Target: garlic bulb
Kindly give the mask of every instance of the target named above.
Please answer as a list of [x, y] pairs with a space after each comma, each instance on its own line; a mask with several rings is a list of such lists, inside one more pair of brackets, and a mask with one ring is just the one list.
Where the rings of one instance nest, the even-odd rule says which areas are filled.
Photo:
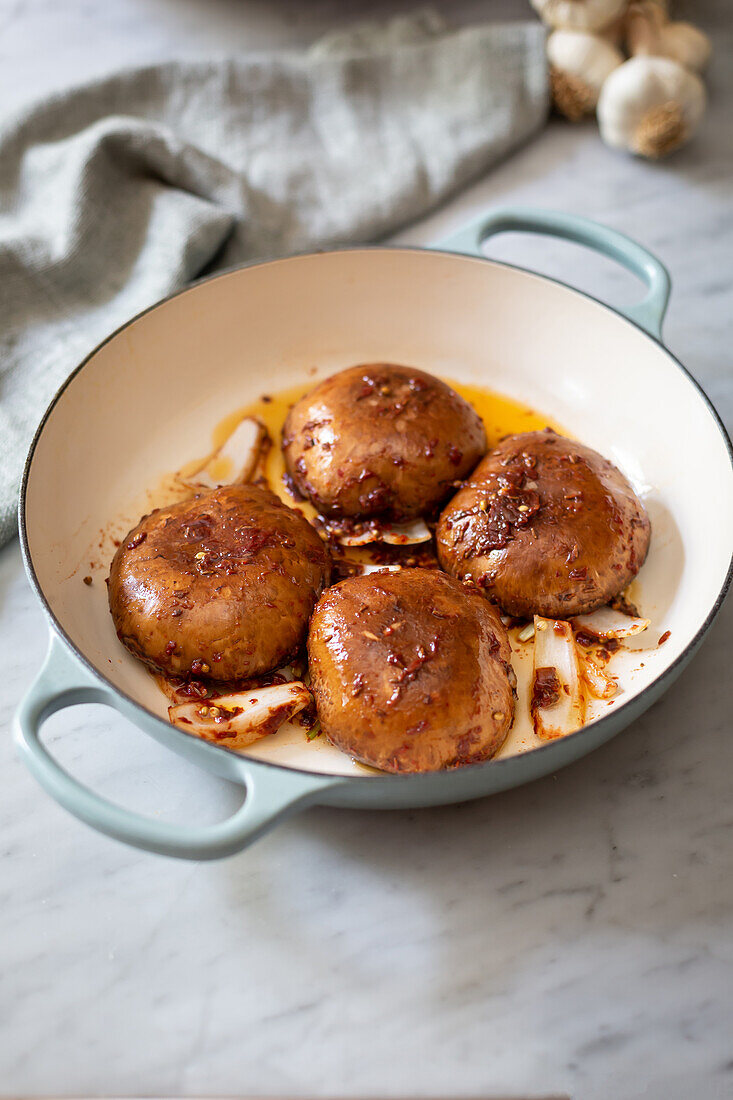
[[678, 63], [668, 58], [639, 56], [626, 61], [611, 73], [602, 87], [597, 110], [601, 136], [606, 143], [651, 158], [661, 157], [680, 147], [692, 136], [703, 114], [705, 105], [705, 91], [701, 80]]
[[623, 62], [623, 55], [611, 44], [589, 33], [567, 30], [556, 30], [550, 36], [547, 43], [547, 54], [550, 65], [550, 80], [553, 102], [557, 110], [568, 119], [575, 121], [595, 110], [601, 88], [608, 75]]
[[627, 0], [530, 0], [543, 22], [555, 28], [559, 28], [583, 31], [595, 31], [605, 27], [620, 15], [626, 6]]

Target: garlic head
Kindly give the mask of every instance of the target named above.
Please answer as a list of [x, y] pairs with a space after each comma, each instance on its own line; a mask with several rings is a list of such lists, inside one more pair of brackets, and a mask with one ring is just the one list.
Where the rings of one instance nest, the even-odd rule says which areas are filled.
[[674, 60], [662, 57], [638, 56], [626, 61], [611, 73], [601, 89], [597, 110], [601, 136], [608, 145], [625, 149], [642, 156], [656, 158], [664, 156], [680, 147], [692, 136], [704, 112], [706, 97], [701, 79]]
[[547, 55], [550, 66], [550, 81], [553, 103], [557, 110], [568, 119], [576, 121], [595, 110], [601, 88], [609, 74], [623, 62], [623, 56], [613, 45], [590, 33], [567, 30], [556, 30], [549, 37], [547, 44]]
[[544, 23], [554, 28], [570, 29], [584, 31], [595, 31], [605, 27], [620, 15], [626, 7], [627, 0], [531, 0], [532, 5]]

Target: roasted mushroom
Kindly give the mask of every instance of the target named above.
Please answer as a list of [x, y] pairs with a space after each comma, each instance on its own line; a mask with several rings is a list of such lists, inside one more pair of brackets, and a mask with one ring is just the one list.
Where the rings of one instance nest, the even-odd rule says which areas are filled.
[[502, 745], [513, 720], [515, 683], [507, 634], [495, 609], [478, 593], [436, 570], [406, 569], [398, 572], [351, 577], [328, 589], [317, 604], [310, 626], [308, 648], [312, 684], [322, 728], [332, 743], [361, 762], [389, 772], [426, 772], [478, 763], [492, 757]]
[[298, 491], [327, 516], [367, 518], [377, 515], [400, 521], [427, 514], [447, 498], [456, 479], [466, 478], [487, 449], [483, 423], [473, 408], [444, 382], [415, 368], [385, 364], [372, 364], [350, 368], [326, 379], [293, 406], [283, 428], [283, 447], [287, 468]]
[[303, 644], [311, 611], [329, 577], [328, 553], [314, 529], [296, 512], [286, 507], [267, 489], [246, 485], [223, 487], [145, 516], [123, 541], [113, 560], [109, 581], [109, 604], [119, 638], [131, 652], [164, 673], [226, 681], [259, 676], [288, 662]]
[[642, 503], [620, 470], [594, 450], [548, 430], [509, 436], [479, 464], [473, 475], [443, 511], [436, 533], [438, 555], [443, 568], [456, 577], [472, 581], [512, 616], [531, 618], [535, 614], [558, 620], [593, 611], [620, 593], [637, 573], [646, 558], [650, 537], [650, 522]]

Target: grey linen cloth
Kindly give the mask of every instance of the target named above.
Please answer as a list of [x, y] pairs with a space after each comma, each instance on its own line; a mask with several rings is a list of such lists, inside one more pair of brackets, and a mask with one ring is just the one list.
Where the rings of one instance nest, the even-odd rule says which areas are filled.
[[375, 240], [423, 214], [529, 137], [545, 121], [547, 98], [542, 28], [534, 23], [479, 26], [446, 34], [430, 14], [336, 37], [303, 54], [251, 55], [219, 60], [170, 62], [124, 72], [77, 87], [26, 108], [18, 117], [0, 122], [0, 545], [15, 533], [18, 483], [32, 434], [55, 390], [98, 342], [134, 314], [203, 273], [246, 261], [344, 242]]

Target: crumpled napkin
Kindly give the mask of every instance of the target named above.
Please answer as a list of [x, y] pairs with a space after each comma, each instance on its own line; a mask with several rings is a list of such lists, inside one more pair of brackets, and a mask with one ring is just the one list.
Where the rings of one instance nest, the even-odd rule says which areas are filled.
[[533, 23], [477, 26], [447, 33], [434, 13], [419, 15], [330, 37], [306, 53], [250, 55], [221, 60], [175, 61], [121, 72], [47, 98], [0, 122], [0, 545], [15, 533], [17, 492], [23, 463], [35, 428], [55, 390], [99, 341], [131, 316], [203, 273], [245, 261], [340, 243], [373, 240], [418, 217], [477, 176], [539, 128], [548, 112], [543, 28]]

